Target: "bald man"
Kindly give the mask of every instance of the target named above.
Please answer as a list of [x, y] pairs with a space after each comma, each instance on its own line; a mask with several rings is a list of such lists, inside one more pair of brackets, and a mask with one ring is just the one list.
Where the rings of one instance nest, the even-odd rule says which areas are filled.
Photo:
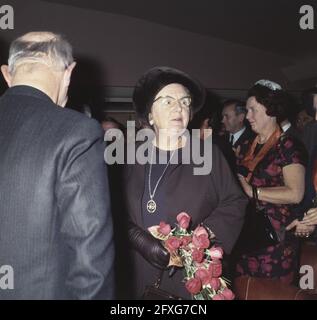
[[6, 299], [113, 299], [113, 264], [114, 256], [112, 223], [110, 207], [107, 172], [103, 157], [104, 150], [102, 129], [98, 123], [77, 112], [63, 108], [67, 101], [67, 93], [72, 71], [75, 66], [70, 45], [62, 36], [48, 32], [31, 32], [17, 39], [11, 44], [8, 63], [0, 68], [9, 88], [0, 99], [0, 265], [10, 266], [13, 271], [11, 275], [0, 275], [5, 277], [9, 285], [0, 287], [0, 300]]

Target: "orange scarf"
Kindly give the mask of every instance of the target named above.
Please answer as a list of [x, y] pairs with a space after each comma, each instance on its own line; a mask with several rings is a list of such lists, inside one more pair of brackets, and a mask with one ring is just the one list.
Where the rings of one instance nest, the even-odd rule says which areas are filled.
[[253, 172], [258, 164], [265, 156], [269, 151], [271, 149], [276, 145], [282, 133], [280, 128], [277, 126], [276, 130], [273, 133], [263, 146], [259, 152], [255, 155], [254, 154], [255, 149], [259, 141], [259, 135], [255, 138], [246, 155], [241, 164], [247, 168], [248, 168], [249, 172], [246, 178], [247, 182], [249, 182], [253, 174]]

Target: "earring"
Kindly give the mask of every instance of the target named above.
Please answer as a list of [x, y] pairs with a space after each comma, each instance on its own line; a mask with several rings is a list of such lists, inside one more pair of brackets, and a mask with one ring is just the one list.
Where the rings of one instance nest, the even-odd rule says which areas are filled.
[[151, 126], [155, 123], [154, 122], [153, 120], [150, 120], [149, 123]]

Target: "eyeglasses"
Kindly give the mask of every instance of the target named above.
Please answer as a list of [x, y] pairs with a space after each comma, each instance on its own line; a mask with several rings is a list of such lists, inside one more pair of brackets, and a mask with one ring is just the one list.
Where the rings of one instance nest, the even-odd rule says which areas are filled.
[[159, 97], [153, 101], [156, 102], [157, 102], [159, 106], [163, 107], [167, 107], [171, 108], [175, 106], [177, 102], [183, 109], [189, 109], [191, 105], [191, 99], [189, 96], [181, 98], [182, 99], [176, 99], [172, 97], [168, 96], [164, 97]]

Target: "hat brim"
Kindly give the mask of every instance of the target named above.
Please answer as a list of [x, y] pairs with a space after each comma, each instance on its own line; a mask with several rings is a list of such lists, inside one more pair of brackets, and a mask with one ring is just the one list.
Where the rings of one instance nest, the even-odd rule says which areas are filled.
[[155, 97], [160, 90], [167, 85], [173, 83], [178, 83], [184, 86], [190, 93], [192, 100], [192, 112], [195, 113], [201, 109], [204, 104], [206, 96], [206, 91], [199, 81], [191, 77], [187, 74], [177, 69], [164, 66], [155, 67], [144, 73], [137, 83], [133, 95], [133, 104], [138, 117], [138, 118], [146, 121]]

